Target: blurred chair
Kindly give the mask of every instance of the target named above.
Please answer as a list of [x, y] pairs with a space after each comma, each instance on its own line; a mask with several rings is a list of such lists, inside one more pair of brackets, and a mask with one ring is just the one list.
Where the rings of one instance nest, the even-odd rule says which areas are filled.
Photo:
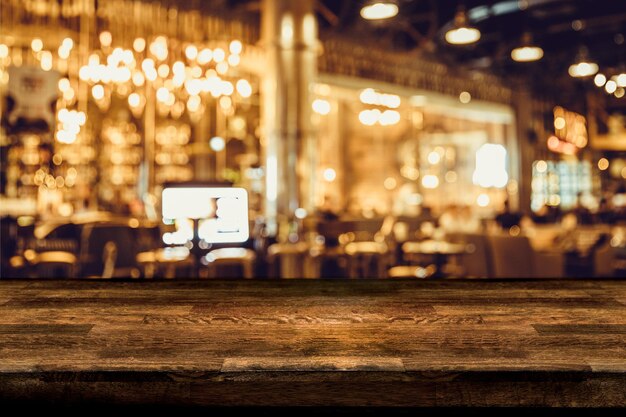
[[528, 238], [524, 236], [492, 235], [488, 237], [493, 261], [493, 276], [496, 278], [549, 278], [564, 277], [564, 258], [562, 253], [538, 252], [534, 251]]
[[[234, 267], [240, 270], [244, 278], [250, 279], [254, 277], [254, 266], [256, 259], [256, 255], [253, 250], [244, 248], [221, 248], [212, 250], [204, 257], [202, 263], [206, 262], [208, 278], [225, 278], [225, 274], [220, 274], [221, 267]], [[231, 277], [241, 277], [241, 275], [235, 275]]]
[[344, 251], [347, 261], [348, 276], [351, 278], [370, 278], [377, 277], [382, 278], [386, 277], [388, 267], [396, 263], [395, 256], [396, 243], [394, 233], [394, 227], [396, 220], [395, 216], [389, 215], [384, 218], [380, 227], [368, 240], [358, 240], [358, 231], [349, 236], [355, 237], [345, 244]]
[[84, 225], [81, 236], [80, 255], [80, 277], [103, 278], [136, 278], [140, 276], [136, 260], [136, 236], [133, 228], [126, 224], [97, 223]]
[[474, 233], [452, 233], [447, 235], [451, 242], [466, 244], [467, 253], [460, 259], [461, 275], [467, 277], [489, 277], [493, 276], [492, 258], [487, 235]]
[[0, 218], [0, 278], [13, 278], [17, 273], [10, 261], [13, 256], [16, 255], [17, 249], [17, 220], [12, 217], [4, 216]]
[[319, 277], [317, 265], [318, 263], [311, 251], [310, 246], [304, 242], [296, 243], [277, 243], [270, 245], [267, 252], [268, 270], [268, 274], [270, 278], [315, 278]]
[[345, 245], [344, 251], [347, 257], [348, 268], [348, 274], [350, 278], [371, 278], [375, 277], [382, 278], [386, 277], [387, 268], [391, 262], [389, 262], [389, 247], [383, 242], [351, 242]]
[[611, 246], [610, 238], [608, 238], [593, 251], [593, 271], [595, 277], [614, 277], [615, 273], [615, 258], [616, 253], [615, 248]]
[[39, 253], [31, 249], [27, 249], [22, 256], [17, 256], [12, 258], [11, 262], [17, 264], [14, 266], [26, 267], [28, 272], [28, 276], [32, 278], [74, 278], [77, 265], [77, 258], [73, 253], [62, 251], [47, 251]]

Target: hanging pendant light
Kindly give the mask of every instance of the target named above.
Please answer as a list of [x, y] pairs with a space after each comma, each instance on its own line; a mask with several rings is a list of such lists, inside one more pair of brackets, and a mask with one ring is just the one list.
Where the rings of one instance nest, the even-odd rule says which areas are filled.
[[445, 35], [445, 38], [448, 43], [456, 45], [465, 45], [475, 43], [480, 39], [481, 35], [480, 31], [476, 28], [469, 26], [466, 12], [464, 6], [459, 6], [454, 21], [454, 28], [450, 29]]
[[573, 77], [578, 78], [588, 77], [594, 75], [598, 72], [599, 68], [597, 64], [591, 60], [588, 56], [588, 51], [586, 47], [581, 47], [577, 56], [576, 63], [571, 65], [568, 70], [569, 75]]
[[544, 53], [543, 49], [538, 46], [533, 44], [532, 36], [529, 32], [525, 32], [522, 37], [522, 41], [521, 45], [511, 51], [511, 57], [514, 61], [519, 62], [531, 62], [539, 60], [543, 57]]
[[391, 1], [373, 1], [368, 3], [361, 9], [360, 13], [363, 18], [367, 20], [379, 20], [388, 19], [393, 17], [397, 15], [399, 10], [397, 3], [395, 1]]

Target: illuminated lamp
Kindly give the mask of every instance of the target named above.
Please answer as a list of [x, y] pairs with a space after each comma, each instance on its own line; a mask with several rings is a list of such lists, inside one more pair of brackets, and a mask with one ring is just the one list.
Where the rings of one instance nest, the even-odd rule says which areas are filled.
[[544, 53], [543, 49], [538, 46], [533, 44], [531, 34], [527, 31], [522, 37], [522, 44], [516, 48], [511, 51], [511, 57], [514, 61], [519, 62], [530, 62], [539, 60], [543, 57]]
[[388, 19], [393, 17], [397, 15], [399, 10], [398, 6], [395, 1], [372, 1], [367, 4], [361, 9], [360, 14], [364, 19], [369, 20], [379, 20]]
[[460, 6], [458, 9], [454, 19], [454, 27], [445, 34], [445, 40], [449, 43], [455, 45], [465, 45], [475, 43], [480, 39], [481, 35], [480, 31], [476, 28], [469, 26], [466, 12], [464, 7]]

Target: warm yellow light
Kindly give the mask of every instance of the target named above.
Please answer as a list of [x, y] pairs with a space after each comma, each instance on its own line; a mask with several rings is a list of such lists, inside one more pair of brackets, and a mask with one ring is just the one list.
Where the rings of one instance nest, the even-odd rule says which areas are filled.
[[35, 52], [40, 52], [43, 48], [43, 43], [41, 39], [37, 38], [36, 38], [31, 41], [31, 49]]
[[401, 118], [400, 114], [398, 111], [392, 110], [385, 110], [380, 116], [378, 122], [379, 120], [380, 125], [385, 126], [395, 125], [396, 124], [400, 122]]
[[615, 81], [619, 87], [626, 87], [626, 73], [622, 73], [617, 76]]
[[191, 95], [188, 100], [187, 103], [187, 107], [190, 112], [195, 112], [199, 109], [201, 104], [201, 100], [199, 96], [195, 95]]
[[461, 27], [449, 30], [445, 35], [445, 38], [448, 43], [456, 45], [464, 45], [474, 43], [480, 39], [481, 35], [480, 31], [478, 29], [470, 27]]
[[128, 103], [131, 107], [135, 108], [140, 106], [141, 100], [140, 96], [136, 93], [133, 93], [129, 95], [128, 99]]
[[441, 158], [441, 157], [438, 152], [433, 151], [428, 154], [427, 159], [429, 163], [434, 165], [439, 163]]
[[168, 89], [164, 87], [160, 87], [157, 91], [156, 94], [157, 100], [161, 101], [162, 102], [166, 102], [168, 99], [169, 95], [169, 91]]
[[312, 107], [315, 113], [322, 115], [326, 115], [330, 113], [331, 109], [330, 103], [326, 100], [321, 99], [317, 99], [312, 102]]
[[217, 73], [221, 75], [225, 75], [228, 71], [229, 67], [228, 63], [224, 61], [221, 61], [223, 62], [219, 62], [216, 66], [216, 69]]
[[453, 183], [457, 181], [458, 176], [456, 172], [454, 171], [448, 171], [447, 173], [446, 171], [445, 178], [446, 182], [451, 183]]
[[102, 100], [100, 99], [104, 98], [105, 92], [103, 86], [99, 84], [98, 84], [92, 87], [92, 94], [93, 98], [97, 100]]
[[45, 71], [50, 71], [52, 68], [52, 55], [50, 51], [43, 51], [41, 57], [41, 68]]
[[601, 158], [598, 162], [598, 166], [599, 170], [604, 171], [608, 169], [610, 164], [609, 163], [608, 159], [604, 158]]
[[145, 78], [150, 81], [155, 81], [158, 75], [156, 70], [152, 67], [147, 70], [145, 74]]
[[225, 149], [225, 140], [221, 137], [214, 137], [210, 140], [209, 144], [212, 150], [216, 152], [219, 152]]
[[398, 13], [398, 7], [396, 4], [388, 2], [379, 2], [365, 6], [361, 9], [360, 14], [364, 19], [371, 20], [376, 20], [387, 19], [396, 16]]
[[159, 36], [150, 44], [149, 48], [150, 52], [159, 60], [162, 61], [166, 59], [168, 55], [167, 43], [167, 39], [163, 36]]
[[336, 172], [334, 169], [330, 168], [326, 168], [323, 173], [323, 177], [326, 182], [333, 182], [336, 178]]
[[470, 102], [471, 100], [471, 94], [468, 92], [466, 91], [462, 91], [459, 96], [459, 100], [461, 103], [466, 104]]
[[615, 92], [617, 88], [617, 83], [613, 80], [609, 80], [605, 85], [605, 89], [607, 93], [611, 94]]
[[57, 53], [58, 53], [59, 58], [64, 59], [68, 59], [70, 54], [70, 49], [69, 49], [62, 46], [60, 47], [59, 48]]
[[150, 58], [147, 58], [143, 60], [141, 66], [143, 71], [146, 72], [150, 69], [153, 69], [155, 65], [155, 61]]
[[74, 89], [70, 88], [63, 92], [63, 99], [68, 102], [70, 102], [74, 99], [75, 95]]
[[625, 93], [626, 92], [624, 88], [620, 87], [618, 88], [617, 88], [614, 94], [616, 98], [620, 98], [624, 97]]
[[429, 174], [422, 177], [422, 186], [425, 188], [430, 189], [434, 189], [438, 187], [439, 185], [439, 180], [437, 176], [430, 174]]
[[196, 59], [198, 55], [198, 51], [196, 46], [192, 45], [188, 45], [185, 50], [185, 56], [190, 60], [194, 60]]
[[176, 61], [172, 66], [172, 72], [175, 74], [182, 74], [184, 77], [185, 71], [185, 67], [184, 63], [180, 61]]
[[370, 88], [365, 88], [367, 89], [362, 90], [359, 97], [361, 102], [364, 104], [377, 105], [381, 104], [380, 103], [378, 97], [378, 95], [374, 89]]
[[106, 31], [100, 33], [99, 38], [101, 45], [107, 47], [111, 45], [112, 41], [112, 36], [110, 32]]
[[216, 48], [213, 52], [213, 60], [217, 63], [219, 63], [225, 60], [225, 54], [224, 50], [220, 48]]
[[212, 50], [207, 48], [201, 50], [198, 54], [197, 60], [199, 64], [204, 65], [208, 63], [212, 60], [213, 54]]
[[238, 55], [230, 55], [227, 60], [229, 65], [234, 67], [239, 65], [240, 61], [240, 56]]
[[566, 127], [566, 122], [564, 118], [562, 117], [558, 117], [554, 119], [554, 125], [555, 129], [560, 130]]
[[6, 58], [7, 57], [9, 53], [9, 49], [7, 45], [3, 44], [0, 44], [0, 59]]
[[157, 72], [160, 78], [166, 78], [169, 74], [170, 70], [168, 65], [166, 64], [161, 64], [158, 68]]
[[479, 207], [486, 207], [489, 205], [490, 201], [490, 199], [488, 195], [483, 193], [481, 193], [477, 198], [476, 202]]
[[576, 64], [571, 65], [568, 70], [569, 75], [573, 77], [587, 77], [593, 75], [597, 73], [599, 68], [597, 64], [592, 62], [583, 62]]
[[228, 81], [223, 81], [220, 88], [221, 90], [221, 94], [224, 95], [229, 96], [233, 94], [234, 92], [234, 87], [232, 83]]
[[219, 100], [219, 104], [222, 109], [225, 110], [229, 110], [232, 106], [232, 100], [230, 97], [226, 96], [222, 96]]
[[252, 92], [252, 88], [250, 84], [247, 80], [243, 79], [241, 79], [237, 81], [236, 86], [237, 91], [242, 97], [247, 98], [251, 96]]
[[397, 184], [397, 183], [396, 179], [392, 177], [389, 177], [385, 179], [384, 184], [383, 184], [386, 189], [391, 191], [392, 190], [396, 188]]
[[606, 76], [604, 74], [598, 73], [594, 78], [594, 82], [597, 87], [601, 87], [604, 86], [607, 80]]
[[545, 161], [541, 160], [536, 163], [536, 168], [537, 172], [541, 173], [545, 173], [547, 169], [547, 164]]
[[62, 46], [67, 49], [72, 49], [74, 45], [74, 42], [72, 38], [68, 37], [65, 37], [62, 42]]
[[514, 61], [519, 62], [530, 62], [539, 60], [543, 57], [544, 53], [543, 49], [537, 46], [523, 46], [513, 49], [511, 52], [511, 56]]
[[136, 52], [140, 53], [144, 51], [146, 46], [146, 42], [144, 38], [136, 38], [133, 42], [133, 48]]
[[243, 46], [240, 40], [234, 40], [230, 43], [229, 48], [229, 50], [231, 54], [235, 54], [237, 55], [241, 53], [242, 51]]
[[64, 92], [70, 88], [70, 83], [69, 79], [65, 78], [63, 78], [59, 80], [58, 85], [58, 89], [62, 92]]
[[379, 119], [381, 114], [380, 110], [376, 109], [372, 109], [374, 110], [364, 110], [359, 113], [359, 120], [362, 124], [367, 126], [371, 126], [377, 123]]
[[145, 82], [145, 78], [141, 72], [139, 71], [135, 71], [132, 75], [132, 81], [134, 85], [138, 87], [143, 86], [143, 85]]

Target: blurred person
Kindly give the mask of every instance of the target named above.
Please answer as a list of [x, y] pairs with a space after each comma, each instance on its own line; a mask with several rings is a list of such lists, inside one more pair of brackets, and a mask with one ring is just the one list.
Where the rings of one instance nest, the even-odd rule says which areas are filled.
[[578, 193], [577, 196], [576, 203], [572, 211], [572, 212], [576, 217], [577, 223], [581, 225], [588, 225], [593, 224], [593, 216], [590, 210], [584, 205], [582, 200], [583, 198], [582, 193]]
[[514, 226], [519, 226], [522, 218], [522, 214], [518, 212], [512, 212], [510, 208], [510, 203], [508, 198], [504, 200], [504, 204], [503, 211], [496, 215], [495, 219], [498, 224], [503, 230], [507, 230]]
[[337, 220], [339, 217], [338, 213], [334, 209], [331, 198], [328, 195], [324, 197], [324, 202], [317, 210], [317, 214], [322, 220], [327, 221]]
[[613, 224], [615, 220], [615, 209], [612, 204], [612, 195], [610, 198], [604, 197], [601, 198], [598, 209], [596, 215], [597, 220], [601, 223], [609, 224]]

